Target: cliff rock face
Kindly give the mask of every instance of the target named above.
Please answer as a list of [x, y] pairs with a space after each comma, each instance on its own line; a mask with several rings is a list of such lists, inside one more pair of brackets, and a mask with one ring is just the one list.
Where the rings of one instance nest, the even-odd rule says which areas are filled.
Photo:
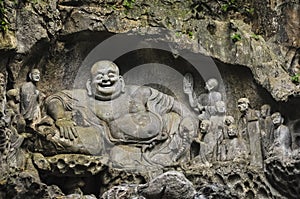
[[[300, 114], [298, 110], [300, 89], [300, 4], [298, 0], [163, 0], [0, 0], [0, 72], [5, 74], [5, 83], [0, 82], [1, 105], [0, 114], [0, 165], [4, 173], [0, 180], [0, 197], [24, 198], [36, 195], [40, 198], [170, 198], [285, 198], [297, 198], [299, 185], [298, 175], [300, 139]], [[211, 121], [217, 123], [219, 112], [222, 117], [230, 115], [237, 119], [241, 114], [237, 108], [237, 100], [246, 97], [250, 99], [249, 109], [259, 109], [262, 104], [270, 104], [271, 113], [280, 111], [286, 119], [286, 123], [282, 125], [288, 138], [283, 141], [293, 143], [286, 153], [292, 157], [268, 157], [267, 152], [273, 143], [274, 138], [266, 137], [266, 132], [261, 133], [259, 126], [269, 130], [266, 122], [272, 122], [269, 115], [268, 120], [255, 111], [245, 117], [244, 129], [252, 132], [251, 145], [253, 151], [255, 144], [266, 144], [259, 152], [261, 156], [260, 166], [250, 164], [246, 155], [241, 152], [241, 157], [220, 160], [223, 151], [213, 152], [218, 154], [209, 162], [201, 159], [200, 149], [204, 141], [187, 134], [177, 119], [183, 135], [174, 133], [165, 137], [163, 132], [158, 139], [141, 140], [142, 143], [128, 142], [132, 147], [117, 148], [113, 155], [122, 159], [119, 155], [132, 150], [135, 157], [130, 157], [128, 162], [149, 169], [147, 171], [129, 168], [122, 170], [112, 166], [113, 162], [98, 154], [77, 154], [73, 151], [62, 150], [62, 154], [58, 154], [60, 148], [71, 149], [74, 145], [75, 133], [70, 140], [55, 133], [63, 131], [57, 130], [59, 118], [43, 117], [36, 126], [20, 117], [16, 113], [4, 113], [4, 102], [13, 111], [18, 109], [20, 87], [26, 80], [31, 69], [38, 68], [42, 79], [31, 85], [36, 95], [43, 98], [63, 89], [84, 88], [90, 77], [89, 69], [91, 64], [98, 59], [108, 59], [114, 61], [119, 67], [126, 84], [147, 85], [173, 97], [154, 99], [165, 105], [175, 99], [200, 113], [201, 107], [193, 107], [187, 98], [183, 81], [186, 74], [191, 73], [193, 77], [189, 80], [200, 102], [202, 94], [208, 94], [204, 87], [205, 81], [213, 77], [219, 79], [220, 88], [221, 102], [226, 104], [227, 114], [216, 109]], [[181, 156], [169, 161], [175, 165], [161, 166], [156, 170], [151, 170], [150, 166], [141, 164], [143, 153], [161, 145], [161, 153], [177, 153]], [[234, 143], [240, 147], [237, 136], [218, 136], [211, 138], [219, 150], [224, 145]], [[75, 118], [80, 129], [89, 127], [80, 111], [72, 112], [68, 108], [70, 121]], [[55, 97], [63, 101], [73, 101], [72, 97], [65, 93]], [[229, 125], [222, 124], [213, 128], [229, 133]], [[85, 136], [87, 143], [100, 144], [91, 137]], [[105, 117], [119, 112], [115, 106], [113, 112], [105, 112]], [[40, 146], [44, 150], [39, 151], [33, 146]], [[35, 134], [39, 129], [43, 129], [42, 134]], [[41, 99], [34, 101], [39, 105]], [[231, 155], [235, 156], [234, 150]]]
[[228, 64], [244, 66], [249, 67], [256, 81], [270, 92], [274, 99], [280, 101], [286, 101], [289, 96], [297, 95], [299, 89], [291, 80], [291, 76], [296, 75], [299, 67], [299, 19], [299, 1], [266, 1], [260, 2], [248, 0], [244, 1], [183, 1], [134, 1], [130, 0], [118, 1], [46, 1], [38, 0], [36, 1], [5, 1], [3, 6], [8, 29], [2, 35], [0, 48], [2, 53], [1, 68], [8, 68], [12, 72], [11, 77], [13, 83], [23, 80], [26, 73], [30, 67], [37, 67], [44, 70], [46, 82], [50, 76], [58, 81], [54, 88], [45, 88], [45, 91], [50, 91], [62, 86], [62, 81], [70, 86], [72, 82], [72, 75], [86, 54], [90, 50], [98, 43], [112, 34], [125, 33], [134, 29], [153, 27], [163, 27], [173, 32], [175, 36], [182, 38], [173, 40], [180, 50], [185, 49], [197, 53], [205, 54]]

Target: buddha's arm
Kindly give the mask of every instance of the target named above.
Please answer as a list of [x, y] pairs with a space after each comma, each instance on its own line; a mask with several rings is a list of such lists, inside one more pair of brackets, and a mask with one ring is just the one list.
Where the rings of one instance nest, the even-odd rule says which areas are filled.
[[74, 121], [71, 120], [71, 118], [67, 118], [65, 109], [64, 108], [63, 104], [60, 100], [56, 99], [52, 99], [47, 105], [47, 112], [55, 121], [56, 126], [59, 128], [60, 136], [61, 137], [67, 139], [73, 140], [78, 137], [78, 134], [76, 129], [74, 126], [76, 125]]
[[57, 99], [54, 99], [50, 101], [47, 105], [47, 113], [56, 121], [60, 119], [66, 118], [65, 117], [65, 112], [64, 107], [61, 101]]

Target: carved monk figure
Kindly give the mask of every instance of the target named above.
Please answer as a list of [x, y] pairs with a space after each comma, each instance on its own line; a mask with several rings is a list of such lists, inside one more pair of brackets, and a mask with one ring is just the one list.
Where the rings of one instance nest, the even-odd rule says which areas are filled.
[[245, 142], [248, 149], [250, 153], [249, 157], [250, 159], [250, 165], [260, 167], [264, 166], [263, 165], [262, 150], [261, 139], [261, 135], [259, 123], [259, 112], [250, 108], [250, 102], [248, 98], [240, 98], [238, 101], [238, 108], [242, 115], [241, 116], [238, 122], [238, 131], [239, 135]]
[[40, 71], [37, 69], [32, 69], [30, 73], [29, 72], [29, 77], [30, 81], [23, 84], [20, 89], [20, 110], [27, 124], [28, 125], [32, 125], [33, 128], [34, 124], [38, 122], [41, 118], [41, 112], [40, 107], [41, 95], [39, 91], [36, 86], [37, 82], [39, 82], [40, 78]]
[[201, 115], [197, 116], [200, 120], [207, 119], [217, 114], [216, 105], [217, 102], [222, 101], [222, 97], [221, 93], [217, 91], [218, 89], [218, 84], [219, 86], [218, 80], [214, 78], [208, 79], [205, 85], [205, 89], [209, 92], [207, 94], [203, 94], [198, 97], [195, 94], [193, 87], [193, 78], [191, 74], [187, 73], [184, 78], [183, 82], [184, 88], [184, 93], [188, 95], [190, 106]]
[[219, 155], [218, 160], [224, 161], [228, 159], [226, 157], [228, 144], [230, 142], [229, 140], [229, 136], [228, 132], [230, 127], [233, 126], [235, 121], [233, 117], [231, 116], [225, 116], [224, 119], [224, 124], [222, 128], [223, 135], [223, 139], [221, 141], [219, 149]]
[[4, 114], [5, 105], [6, 101], [6, 82], [5, 75], [2, 73], [0, 73], [0, 116], [1, 118]]
[[203, 160], [204, 160], [203, 162], [207, 164], [208, 161], [210, 163], [215, 161], [216, 160], [217, 146], [217, 140], [215, 132], [212, 131], [211, 126], [211, 122], [208, 120], [203, 120], [200, 125], [200, 131], [203, 137], [202, 136], [202, 141], [200, 144], [200, 155]]
[[275, 112], [277, 113], [273, 113], [271, 117], [274, 125], [274, 141], [272, 146], [271, 147], [271, 151], [276, 155], [282, 155], [285, 159], [291, 152], [291, 144], [292, 144], [290, 131], [289, 131], [288, 127], [283, 124], [284, 119], [283, 118], [279, 112]]
[[208, 91], [208, 95], [207, 96], [208, 100], [208, 104], [203, 106], [204, 107], [198, 105], [198, 106], [200, 110], [203, 109], [209, 114], [209, 116], [215, 115], [217, 111], [216, 104], [218, 102], [222, 100], [222, 96], [220, 92], [217, 91], [218, 87], [219, 84], [217, 80], [213, 78], [210, 78], [206, 83], [205, 87]]
[[[162, 93], [150, 87], [126, 86], [124, 82], [123, 77], [119, 75], [119, 70], [116, 64], [110, 61], [98, 61], [92, 67], [90, 73], [91, 76], [87, 83], [87, 89], [70, 90], [63, 91], [49, 97], [46, 101], [48, 113], [54, 120], [55, 126], [59, 129], [59, 133], [52, 132], [49, 139], [54, 139], [57, 144], [74, 152], [89, 153], [103, 155], [109, 154], [114, 164], [121, 167], [135, 167], [135, 164], [156, 164], [165, 165], [178, 160], [184, 156], [187, 152], [192, 139], [196, 135], [197, 124], [188, 109], [172, 97]], [[164, 154], [162, 159], [156, 159], [158, 154]], [[43, 128], [44, 132], [48, 132], [49, 128]]]
[[260, 128], [261, 128], [263, 152], [264, 157], [265, 159], [268, 149], [269, 151], [270, 146], [273, 142], [274, 138], [273, 137], [273, 125], [271, 117], [271, 109], [270, 105], [266, 104], [265, 104], [261, 106], [260, 119]]
[[231, 160], [246, 159], [248, 156], [246, 148], [246, 146], [243, 141], [243, 140], [238, 137], [237, 128], [235, 125], [230, 125], [227, 132], [229, 140], [228, 140], [226, 148], [226, 160]]
[[213, 154], [213, 148], [211, 143], [209, 142], [213, 141], [214, 143], [214, 138], [210, 129], [211, 122], [208, 120], [202, 120], [200, 124], [198, 136], [195, 140], [200, 145], [199, 149], [200, 148], [198, 155], [198, 156], [195, 157], [195, 162], [202, 163], [208, 165], [211, 161]]

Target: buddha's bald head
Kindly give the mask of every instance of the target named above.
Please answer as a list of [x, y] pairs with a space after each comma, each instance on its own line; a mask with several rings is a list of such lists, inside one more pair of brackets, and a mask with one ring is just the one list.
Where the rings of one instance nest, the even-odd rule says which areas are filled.
[[113, 62], [108, 60], [101, 60], [103, 61], [99, 61], [95, 63], [92, 67], [90, 73], [91, 71], [91, 75], [94, 75], [98, 73], [99, 71], [110, 70], [118, 75], [119, 75], [119, 69], [117, 65]]
[[95, 97], [101, 100], [109, 100], [114, 98], [120, 95], [124, 87], [124, 82], [122, 76], [119, 75], [119, 69], [117, 65], [111, 61], [106, 60], [102, 60], [95, 63], [92, 67], [90, 71], [91, 78], [90, 83], [90, 91], [89, 93], [93, 94]]

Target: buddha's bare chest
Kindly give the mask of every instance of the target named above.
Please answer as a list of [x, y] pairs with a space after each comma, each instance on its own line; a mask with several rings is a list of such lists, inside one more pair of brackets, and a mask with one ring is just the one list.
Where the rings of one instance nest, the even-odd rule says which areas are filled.
[[130, 96], [125, 95], [119, 98], [113, 100], [107, 101], [96, 101], [93, 106], [95, 107], [90, 107], [98, 118], [108, 122], [112, 121], [121, 117], [129, 113], [140, 111], [143, 109], [145, 110], [145, 108], [142, 104], [142, 103], [132, 99]]

